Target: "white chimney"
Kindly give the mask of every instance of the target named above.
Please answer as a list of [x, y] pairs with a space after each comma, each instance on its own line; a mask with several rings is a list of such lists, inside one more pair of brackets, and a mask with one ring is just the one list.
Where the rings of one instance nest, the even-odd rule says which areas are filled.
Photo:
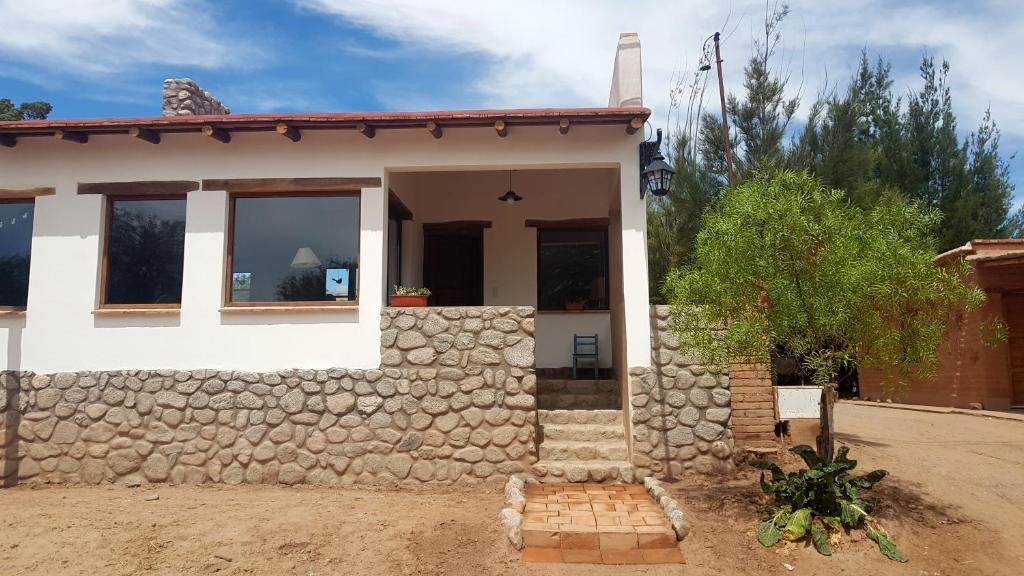
[[621, 33], [618, 42], [614, 64], [608, 107], [639, 107], [643, 105], [642, 96], [642, 80], [641, 47], [638, 35], [634, 33]]

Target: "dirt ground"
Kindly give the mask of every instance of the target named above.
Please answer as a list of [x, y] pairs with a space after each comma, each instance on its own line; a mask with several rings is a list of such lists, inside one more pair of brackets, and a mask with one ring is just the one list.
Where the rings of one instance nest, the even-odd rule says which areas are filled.
[[912, 561], [902, 565], [883, 558], [871, 542], [857, 534], [846, 537], [832, 558], [822, 558], [803, 544], [764, 550], [754, 539], [760, 493], [750, 469], [733, 480], [674, 485], [695, 529], [682, 545], [687, 566], [652, 566], [522, 565], [502, 535], [495, 519], [502, 501], [499, 487], [403, 487], [394, 489], [225, 486], [175, 487], [19, 487], [0, 491], [0, 575], [63, 574], [388, 575], [669, 575], [688, 574], [743, 575], [780, 574], [1017, 575], [1024, 565], [1024, 510], [1024, 424], [959, 415], [929, 414], [839, 404], [836, 426], [863, 468], [886, 467], [892, 474], [874, 492], [881, 522]]

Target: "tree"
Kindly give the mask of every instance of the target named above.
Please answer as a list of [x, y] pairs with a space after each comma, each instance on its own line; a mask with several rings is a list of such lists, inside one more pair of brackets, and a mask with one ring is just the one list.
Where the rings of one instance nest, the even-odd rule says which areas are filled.
[[42, 119], [46, 119], [52, 110], [52, 105], [44, 101], [24, 102], [16, 107], [10, 99], [0, 99], [0, 121], [35, 120]]
[[706, 364], [723, 368], [735, 359], [763, 359], [774, 350], [797, 359], [816, 384], [831, 384], [840, 369], [861, 366], [895, 369], [908, 378], [932, 375], [937, 365], [937, 351], [946, 330], [960, 317], [957, 313], [978, 308], [986, 301], [983, 291], [965, 282], [967, 271], [964, 267], [940, 268], [932, 263], [937, 244], [932, 232], [940, 213], [920, 203], [886, 192], [870, 210], [849, 203], [843, 191], [829, 188], [805, 171], [761, 171], [739, 186], [723, 193], [705, 212], [692, 265], [670, 271], [665, 283], [665, 296], [673, 307], [671, 328], [679, 335], [682, 348], [694, 351]]

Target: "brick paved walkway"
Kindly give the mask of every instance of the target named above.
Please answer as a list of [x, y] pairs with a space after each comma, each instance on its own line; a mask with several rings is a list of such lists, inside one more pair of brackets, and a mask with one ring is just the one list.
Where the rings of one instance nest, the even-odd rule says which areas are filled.
[[608, 564], [636, 564], [685, 563], [677, 544], [674, 533], [661, 508], [640, 485], [568, 484], [527, 484], [523, 529], [524, 546], [522, 558], [524, 562], [554, 562]]

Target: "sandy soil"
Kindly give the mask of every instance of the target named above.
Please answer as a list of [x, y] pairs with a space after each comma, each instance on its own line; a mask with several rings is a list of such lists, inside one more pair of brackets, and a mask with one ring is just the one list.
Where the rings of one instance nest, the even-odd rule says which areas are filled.
[[[399, 489], [247, 487], [19, 487], [0, 491], [0, 574], [69, 574], [392, 575], [543, 575], [793, 574], [1017, 575], [1024, 564], [1024, 545], [1019, 538], [1024, 498], [1024, 424], [964, 416], [921, 414], [879, 408], [840, 406], [836, 423], [864, 467], [883, 466], [895, 474], [877, 488], [878, 516], [912, 561], [904, 566], [883, 558], [871, 542], [856, 534], [848, 536], [832, 558], [822, 558], [803, 544], [764, 550], [754, 539], [760, 493], [749, 470], [735, 479], [673, 488], [688, 511], [695, 530], [682, 545], [688, 566], [622, 567], [519, 564], [518, 555], [504, 541], [495, 518], [502, 499], [498, 487], [404, 487]], [[159, 494], [159, 501], [144, 500], [150, 494]], [[979, 445], [974, 438], [992, 438]]]

